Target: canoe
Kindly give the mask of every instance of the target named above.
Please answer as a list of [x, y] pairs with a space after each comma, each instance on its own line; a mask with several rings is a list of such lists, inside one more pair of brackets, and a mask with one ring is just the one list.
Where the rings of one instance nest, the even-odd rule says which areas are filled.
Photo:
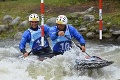
[[114, 63], [114, 61], [112, 61], [104, 60], [98, 57], [94, 56], [93, 57], [97, 59], [84, 59], [86, 60], [76, 59], [75, 62], [75, 66], [74, 64], [75, 69], [79, 70], [86, 69], [97, 69], [105, 67], [110, 65]]

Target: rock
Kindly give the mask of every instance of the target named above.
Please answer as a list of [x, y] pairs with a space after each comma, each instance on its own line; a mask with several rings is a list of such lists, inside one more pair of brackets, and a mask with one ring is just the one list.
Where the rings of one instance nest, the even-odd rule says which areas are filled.
[[68, 17], [75, 18], [77, 18], [86, 13], [84, 12], [73, 12], [75, 13], [70, 13]]
[[89, 8], [84, 12], [89, 13], [93, 11], [94, 11], [94, 7], [91, 7]]
[[8, 27], [5, 25], [0, 25], [0, 32], [5, 31], [5, 29]]
[[114, 24], [109, 30], [110, 33], [111, 31], [111, 33], [115, 31], [120, 30], [120, 28], [115, 26]]
[[28, 20], [26, 20], [22, 22], [18, 25], [21, 27], [26, 27], [28, 24]]
[[12, 16], [8, 15], [5, 15], [3, 18], [3, 22], [4, 24], [8, 24], [12, 22], [13, 19]]
[[10, 25], [14, 25], [18, 23], [20, 19], [20, 17], [16, 17], [11, 23]]
[[56, 17], [51, 17], [53, 18], [48, 19], [46, 22], [47, 25], [51, 26], [55, 26], [56, 24]]
[[86, 32], [87, 31], [87, 27], [86, 29], [85, 25], [81, 25], [79, 30], [77, 31], [82, 32]]
[[95, 33], [93, 32], [88, 32], [86, 35], [87, 38], [95, 38]]
[[22, 37], [22, 32], [17, 32], [14, 36], [15, 41], [16, 40], [20, 40]]
[[86, 15], [85, 15], [83, 19], [85, 20], [83, 21], [87, 21], [91, 22], [95, 20], [95, 19], [94, 15], [90, 15], [88, 14]]
[[120, 44], [120, 36], [117, 38], [117, 42], [119, 42]]
[[110, 34], [106, 33], [101, 36], [105, 39], [109, 39], [113, 36]]
[[113, 30], [112, 35], [118, 37], [120, 36], [120, 30], [116, 30], [118, 31], [114, 31]]

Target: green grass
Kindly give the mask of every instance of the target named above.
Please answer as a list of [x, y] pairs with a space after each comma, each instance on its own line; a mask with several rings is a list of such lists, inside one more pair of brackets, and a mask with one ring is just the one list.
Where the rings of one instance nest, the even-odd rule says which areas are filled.
[[[35, 10], [33, 9], [38, 8], [39, 10], [40, 4], [40, 0], [7, 0], [4, 2], [1, 1], [0, 4], [0, 21], [2, 21], [2, 20], [4, 16], [4, 15], [8, 14], [6, 15], [11, 15], [14, 19], [17, 15], [18, 16], [22, 17], [22, 21], [23, 20], [27, 19], [27, 16], [32, 13], [34, 13]], [[78, 0], [44, 0], [45, 5], [49, 5], [59, 7], [64, 7], [69, 6], [73, 4], [77, 4], [75, 3], [79, 4], [81, 2]], [[84, 0], [81, 0], [82, 3]], [[40, 12], [36, 13], [39, 14], [40, 14]], [[0, 22], [1, 23], [3, 22]]]
[[30, 15], [32, 11], [30, 11], [36, 7], [39, 7], [39, 3], [38, 2], [40, 1], [36, 0], [18, 0], [16, 1], [10, 1], [0, 2], [0, 19], [2, 19], [4, 15], [7, 15], [5, 14], [13, 16], [15, 18], [17, 16], [19, 16], [23, 18], [27, 18], [26, 17], [29, 13]]
[[[38, 9], [37, 15], [38, 13], [40, 16], [40, 10], [39, 12], [40, 6], [40, 0], [11, 0], [13, 1], [9, 0], [7, 0], [4, 2], [0, 1], [0, 25], [2, 24], [2, 20], [5, 15], [10, 15], [14, 18], [17, 18], [15, 17], [19, 16], [21, 17], [21, 21], [24, 20], [28, 19], [28, 15], [35, 12], [36, 9]], [[104, 6], [103, 4], [103, 8], [108, 9], [112, 8], [111, 9], [112, 12], [110, 13], [104, 13], [104, 10], [103, 13], [103, 21], [107, 22], [111, 22], [112, 24], [116, 24], [120, 25], [120, 3], [119, 5], [120, 1], [118, 0], [116, 0], [115, 3], [113, 3], [115, 1], [112, 0], [109, 1], [103, 2]], [[50, 7], [50, 6], [54, 6], [55, 8], [58, 7], [60, 8], [67, 7], [75, 5], [81, 6], [83, 4], [87, 6], [88, 6], [88, 5], [93, 3], [94, 6], [94, 3], [98, 2], [94, 0], [44, 0], [45, 4], [45, 8], [46, 6], [46, 5]], [[0, 34], [2, 37], [6, 37], [7, 32], [3, 32], [5, 33]], [[99, 19], [98, 13], [94, 13], [94, 14], [97, 20], [98, 19]], [[50, 15], [51, 17], [51, 14], [47, 13], [44, 14], [47, 14], [48, 16]], [[77, 22], [82, 23], [80, 18], [80, 21]], [[17, 29], [14, 30], [17, 31]], [[114, 5], [110, 5], [112, 4], [113, 4]], [[53, 16], [55, 15], [54, 13]], [[73, 24], [75, 23], [70, 23]], [[111, 3], [111, 1], [113, 2]], [[15, 25], [14, 27], [16, 27]], [[13, 33], [12, 35], [14, 35]], [[108, 6], [105, 6], [106, 5]]]
[[45, 3], [48, 5], [50, 5], [62, 7], [64, 6], [64, 7], [73, 5], [78, 4], [80, 4], [88, 1], [84, 0], [45, 0]]

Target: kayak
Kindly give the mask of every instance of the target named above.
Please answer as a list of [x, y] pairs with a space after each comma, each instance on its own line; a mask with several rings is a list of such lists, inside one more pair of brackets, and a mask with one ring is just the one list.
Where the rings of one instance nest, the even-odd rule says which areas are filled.
[[114, 61], [110, 61], [104, 60], [96, 56], [91, 57], [93, 58], [83, 60], [77, 59], [75, 61], [75, 66], [74, 64], [75, 69], [79, 70], [88, 69], [97, 69], [105, 67], [110, 65], [114, 63]]
[[38, 58], [38, 60], [42, 61], [48, 58], [51, 58], [55, 56], [54, 54], [42, 54], [44, 55], [39, 55]]
[[[55, 56], [55, 54], [51, 53], [44, 53], [46, 54], [42, 54], [34, 55], [38, 57], [37, 59], [40, 61], [42, 61], [46, 59], [51, 58]], [[23, 54], [22, 56], [19, 56], [19, 58], [24, 58]], [[31, 53], [31, 55], [32, 55], [32, 54]]]

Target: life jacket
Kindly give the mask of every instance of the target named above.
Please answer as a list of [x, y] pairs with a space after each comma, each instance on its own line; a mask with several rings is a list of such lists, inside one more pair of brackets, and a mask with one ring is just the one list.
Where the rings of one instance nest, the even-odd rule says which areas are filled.
[[[32, 50], [35, 51], [41, 50], [43, 47], [41, 45], [41, 28], [39, 26], [37, 31], [35, 31], [29, 28], [28, 30], [30, 31], [31, 35], [31, 39], [30, 44], [29, 44]], [[45, 37], [44, 44], [44, 48], [49, 46], [49, 43], [47, 39]]]
[[[57, 39], [54, 40], [52, 46], [53, 44], [53, 51], [56, 52], [64, 53], [66, 51], [70, 50], [71, 46], [71, 41], [70, 41], [64, 36], [58, 36]], [[65, 35], [71, 39], [71, 35], [70, 34], [68, 24], [66, 27]], [[56, 25], [56, 27], [57, 27], [57, 26]], [[58, 31], [59, 31], [59, 30], [58, 29]]]

